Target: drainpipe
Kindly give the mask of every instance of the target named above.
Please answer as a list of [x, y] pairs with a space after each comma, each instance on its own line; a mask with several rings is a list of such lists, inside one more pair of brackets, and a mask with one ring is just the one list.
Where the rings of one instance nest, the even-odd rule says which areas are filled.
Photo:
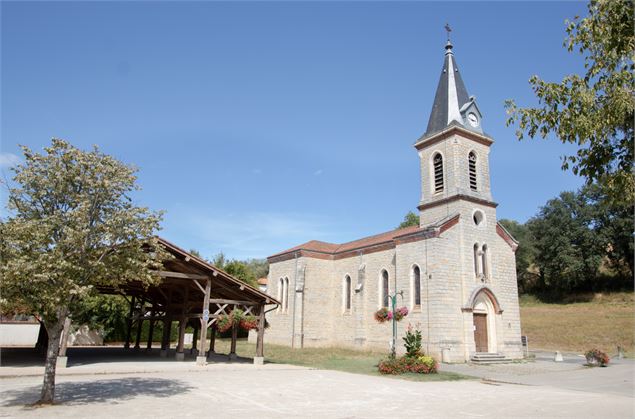
[[[394, 260], [394, 286], [393, 291], [394, 297], [392, 306], [393, 314], [394, 316], [397, 294], [397, 245], [395, 245]], [[396, 354], [397, 334], [397, 326], [396, 321], [393, 321], [393, 354]], [[403, 290], [402, 292], [402, 303], [403, 301]]]
[[[305, 312], [304, 298], [306, 286], [306, 264], [304, 265], [303, 278], [303, 286], [301, 296], [302, 307], [300, 315], [301, 315], [300, 324], [300, 346], [301, 350], [303, 348], [304, 338], [304, 310]], [[297, 275], [297, 265], [296, 267], [296, 277]]]
[[425, 262], [426, 284], [426, 297], [427, 325], [426, 329], [427, 331], [426, 348], [426, 352], [429, 356], [430, 338], [430, 309], [429, 286], [429, 282], [431, 278], [431, 274], [428, 273], [428, 258], [427, 239], [425, 239]]
[[[294, 276], [293, 293], [294, 297], [293, 298], [292, 323], [292, 332], [291, 347], [295, 349], [295, 326], [296, 308], [296, 304], [297, 294], [295, 290], [297, 282], [297, 274], [298, 256], [298, 252], [296, 251], [294, 256], [295, 260]], [[288, 289], [287, 292], [288, 294]]]

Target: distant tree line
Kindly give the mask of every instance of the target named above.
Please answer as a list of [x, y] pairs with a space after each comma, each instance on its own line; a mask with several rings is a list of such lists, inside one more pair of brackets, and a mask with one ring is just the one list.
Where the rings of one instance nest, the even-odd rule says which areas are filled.
[[516, 254], [516, 264], [519, 292], [556, 297], [576, 292], [603, 291], [633, 289], [634, 248], [633, 243], [633, 209], [631, 205], [609, 198], [600, 186], [592, 184], [583, 187], [575, 192], [563, 192], [556, 198], [549, 201], [539, 210], [538, 214], [523, 224], [512, 220], [500, 220], [501, 224], [519, 241], [520, 245]]
[[[269, 266], [267, 259], [248, 259], [244, 260], [232, 259], [227, 259], [223, 252], [221, 251], [212, 258], [211, 260], [203, 258], [213, 265], [240, 280], [254, 287], [258, 287], [257, 280], [268, 276]], [[197, 250], [193, 249], [189, 252], [198, 257], [202, 257]]]
[[[525, 223], [503, 218], [500, 222], [520, 244], [516, 254], [516, 267], [519, 292], [536, 294], [548, 298], [557, 298], [567, 294], [575, 293], [633, 289], [634, 258], [633, 227], [634, 219], [632, 205], [621, 200], [614, 200], [600, 185], [586, 185], [576, 192], [564, 192], [541, 207], [537, 214]], [[419, 216], [409, 211], [398, 228], [403, 228], [419, 224]]]

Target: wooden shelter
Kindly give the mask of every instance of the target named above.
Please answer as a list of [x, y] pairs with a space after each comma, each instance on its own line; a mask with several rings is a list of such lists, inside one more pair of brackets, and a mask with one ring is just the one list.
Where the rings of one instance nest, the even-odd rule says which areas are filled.
[[[163, 335], [161, 343], [161, 356], [166, 356], [169, 352], [171, 326], [174, 321], [178, 321], [178, 341], [176, 349], [176, 359], [184, 359], [184, 337], [187, 324], [194, 328], [193, 350], [198, 349], [197, 364], [204, 365], [206, 361], [205, 347], [208, 334], [208, 329], [212, 328], [209, 355], [214, 352], [215, 324], [220, 315], [227, 315], [234, 309], [241, 309], [245, 314], [258, 316], [256, 359], [253, 362], [262, 362], [264, 338], [266, 305], [274, 305], [273, 310], [280, 304], [277, 300], [171, 243], [160, 237], [159, 242], [173, 257], [163, 263], [163, 269], [159, 273], [161, 277], [160, 283], [146, 288], [139, 282], [130, 282], [118, 289], [100, 288], [101, 293], [123, 294], [130, 301], [130, 310], [125, 347], [130, 347], [133, 329], [136, 328], [135, 347], [139, 349], [143, 322], [149, 322], [149, 337], [145, 348], [151, 349], [153, 330], [156, 322], [163, 322]], [[232, 327], [230, 359], [236, 357], [237, 325]]]

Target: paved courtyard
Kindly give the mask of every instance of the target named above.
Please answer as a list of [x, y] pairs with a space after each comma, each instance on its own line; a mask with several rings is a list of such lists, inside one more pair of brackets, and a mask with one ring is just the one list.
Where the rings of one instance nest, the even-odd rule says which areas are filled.
[[[168, 363], [158, 372], [117, 373], [113, 374], [91, 373], [89, 369], [75, 370], [68, 368], [58, 378], [57, 395], [58, 405], [45, 407], [27, 407], [38, 398], [42, 377], [34, 375], [5, 376], [0, 379], [0, 418], [56, 418], [69, 417], [86, 418], [137, 417], [141, 418], [202, 417], [226, 418], [257, 417], [261, 418], [294, 417], [370, 418], [416, 416], [421, 417], [510, 417], [573, 418], [592, 417], [631, 418], [635, 416], [635, 402], [632, 391], [633, 362], [628, 362], [602, 369], [575, 369], [561, 374], [588, 374], [588, 390], [581, 391], [547, 383], [525, 385], [491, 382], [479, 379], [449, 382], [415, 382], [386, 377], [361, 375], [272, 364], [257, 366], [246, 364], [215, 364], [197, 369], [186, 363]], [[608, 382], [622, 379], [630, 373], [631, 383], [620, 383], [628, 389], [622, 394], [594, 386], [598, 374], [612, 371], [616, 378], [604, 377]]]

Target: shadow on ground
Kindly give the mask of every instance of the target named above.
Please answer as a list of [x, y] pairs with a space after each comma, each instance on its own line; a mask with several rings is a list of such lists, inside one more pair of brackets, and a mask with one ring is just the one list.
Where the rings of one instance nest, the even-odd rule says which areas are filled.
[[[151, 350], [116, 347], [112, 346], [102, 346], [98, 347], [72, 347], [67, 349], [68, 367], [102, 364], [107, 363], [138, 362], [175, 362], [175, 349], [171, 349], [167, 357], [160, 357], [160, 349], [156, 348]], [[15, 368], [30, 367], [44, 367], [45, 355], [40, 353], [35, 348], [0, 348], [0, 367], [11, 367]], [[209, 362], [218, 363], [251, 363], [254, 359], [245, 357], [239, 357], [230, 361], [227, 354], [213, 353], [207, 357]], [[196, 359], [196, 353], [186, 349], [184, 361], [194, 363]]]
[[[132, 377], [128, 378], [61, 383], [56, 385], [56, 404], [78, 405], [96, 403], [117, 402], [134, 398], [138, 396], [167, 397], [190, 391], [192, 387], [179, 380], [155, 378], [144, 378]], [[41, 386], [35, 386], [24, 389], [5, 391], [1, 406], [12, 406], [29, 405], [39, 400]]]

